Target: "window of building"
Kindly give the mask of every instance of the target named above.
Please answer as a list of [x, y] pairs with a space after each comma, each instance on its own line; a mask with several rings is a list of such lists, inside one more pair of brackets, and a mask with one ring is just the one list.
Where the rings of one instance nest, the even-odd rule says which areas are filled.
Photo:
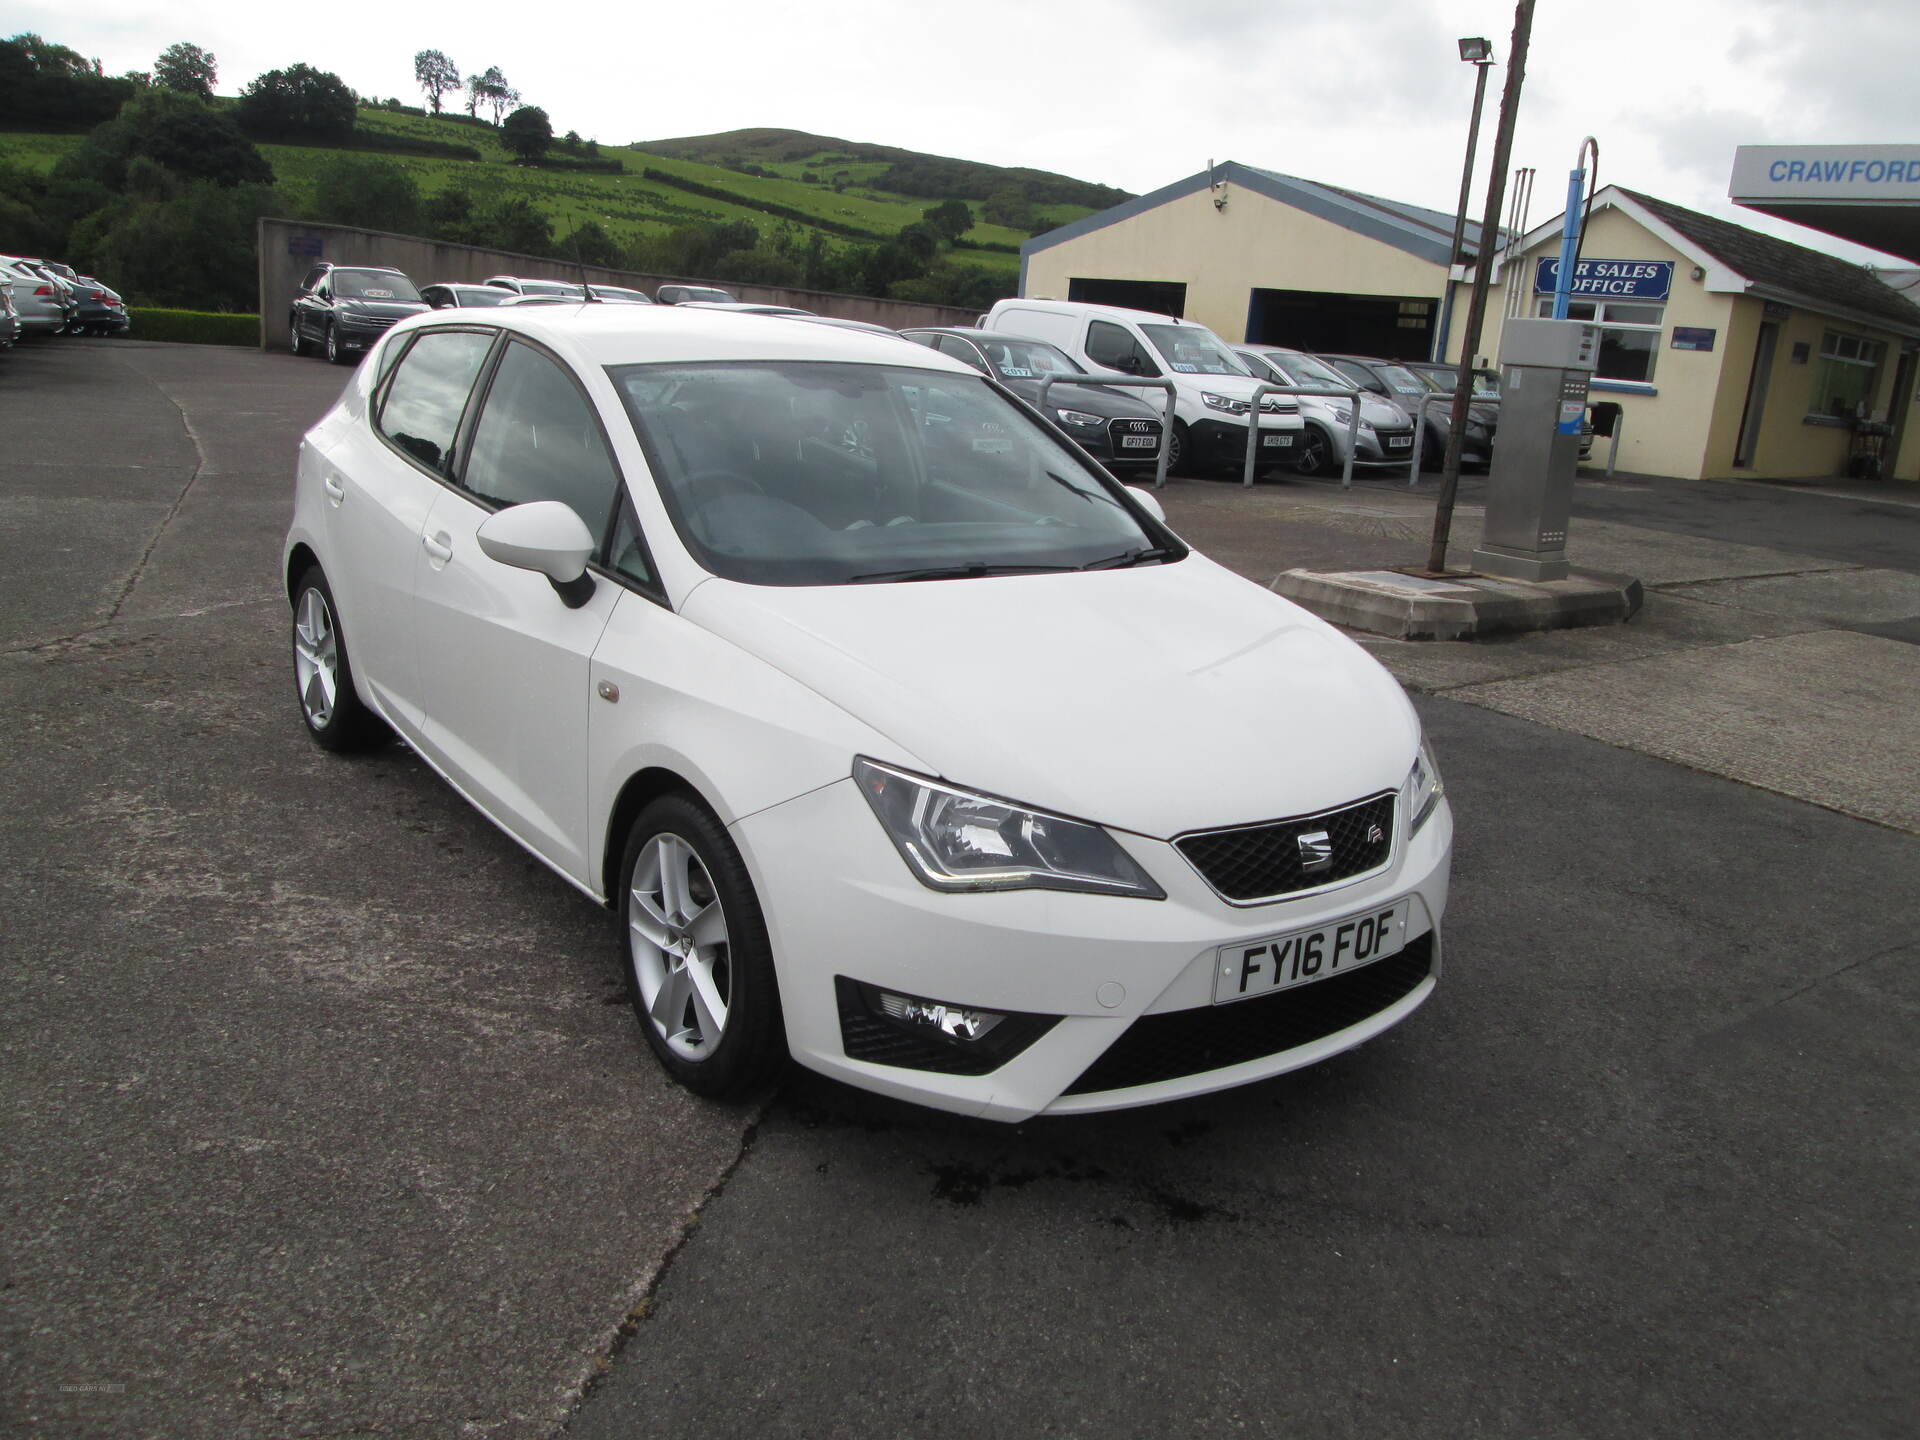
[[1885, 351], [1884, 343], [1844, 332], [1826, 331], [1823, 338], [1808, 411], [1810, 415], [1852, 420], [1868, 412], [1877, 391], [1878, 373]]
[[[1646, 383], [1652, 381], [1662, 333], [1664, 305], [1629, 302], [1572, 300], [1569, 305], [1567, 318], [1598, 324], [1602, 332], [1594, 379]], [[1553, 299], [1546, 297], [1537, 301], [1537, 316], [1551, 318]]]

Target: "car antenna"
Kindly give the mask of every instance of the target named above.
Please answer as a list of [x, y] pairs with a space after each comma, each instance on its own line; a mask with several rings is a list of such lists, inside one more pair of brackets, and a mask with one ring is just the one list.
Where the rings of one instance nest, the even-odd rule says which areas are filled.
[[579, 270], [583, 292], [583, 303], [603, 303], [594, 295], [590, 284], [587, 278], [582, 249], [578, 240], [578, 233], [576, 229], [573, 236], [576, 254], [576, 265]]

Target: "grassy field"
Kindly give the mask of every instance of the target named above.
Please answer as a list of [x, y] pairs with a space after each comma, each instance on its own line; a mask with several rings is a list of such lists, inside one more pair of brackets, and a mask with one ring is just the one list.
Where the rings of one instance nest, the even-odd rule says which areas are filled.
[[[403, 139], [467, 145], [480, 153], [478, 160], [382, 154], [409, 172], [425, 196], [458, 186], [487, 201], [523, 196], [549, 219], [560, 239], [590, 219], [623, 241], [690, 223], [746, 220], [766, 230], [791, 221], [770, 215], [761, 207], [771, 205], [881, 236], [896, 233], [938, 202], [876, 190], [871, 182], [887, 168], [887, 161], [850, 159], [827, 150], [801, 160], [767, 160], [768, 177], [749, 175], [723, 166], [622, 147], [602, 146], [598, 159], [619, 163], [620, 175], [520, 166], [502, 148], [492, 126], [362, 107], [358, 123], [362, 130]], [[315, 176], [339, 151], [319, 146], [261, 145], [293, 210], [304, 208], [312, 200]], [[79, 135], [0, 133], [0, 161], [44, 173], [82, 141]], [[955, 258], [995, 270], [1013, 270], [1025, 233], [979, 220], [980, 202], [971, 202], [977, 221], [964, 240], [1008, 247], [1002, 250], [964, 248]], [[647, 168], [727, 192], [734, 200], [699, 195], [645, 177]], [[1087, 206], [1048, 205], [1044, 213], [1056, 224], [1090, 213]], [[811, 171], [823, 181], [847, 171], [842, 191], [800, 178]]]

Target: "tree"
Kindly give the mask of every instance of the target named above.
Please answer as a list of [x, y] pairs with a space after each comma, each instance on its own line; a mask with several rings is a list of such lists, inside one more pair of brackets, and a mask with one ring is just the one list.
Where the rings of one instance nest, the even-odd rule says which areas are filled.
[[315, 206], [320, 220], [403, 234], [417, 233], [421, 227], [422, 207], [417, 184], [407, 170], [392, 160], [336, 154], [321, 167], [315, 178]]
[[500, 143], [524, 164], [534, 163], [543, 158], [552, 142], [553, 133], [548, 114], [540, 107], [528, 106], [516, 110], [506, 118], [501, 130]]
[[426, 232], [440, 239], [457, 243], [479, 245], [484, 239], [472, 197], [464, 188], [456, 185], [439, 192], [426, 200], [423, 210]]
[[923, 212], [923, 221], [937, 230], [950, 242], [957, 239], [974, 225], [974, 216], [963, 200], [950, 199]]
[[133, 303], [246, 313], [257, 308], [256, 220], [260, 215], [280, 213], [283, 204], [273, 186], [261, 185], [221, 186], [205, 180], [181, 181], [148, 160], [135, 161], [127, 194], [74, 227], [68, 255], [83, 272], [109, 275]]
[[458, 66], [443, 52], [432, 48], [417, 53], [414, 58], [414, 72], [417, 83], [425, 93], [432, 113], [438, 116], [442, 110], [442, 96], [461, 89], [461, 79]]
[[117, 192], [126, 185], [129, 167], [142, 158], [157, 164], [178, 176], [208, 180], [224, 186], [273, 183], [273, 170], [227, 112], [215, 109], [196, 97], [155, 87], [127, 103], [115, 118], [95, 127], [80, 145], [55, 166], [55, 177], [94, 182]]
[[356, 118], [354, 92], [336, 75], [299, 63], [282, 70], [268, 71], [246, 86], [235, 112], [241, 126], [250, 134], [281, 139], [344, 138], [352, 134]]
[[520, 99], [519, 94], [510, 86], [499, 67], [491, 66], [481, 74], [469, 77], [467, 84], [469, 114], [477, 116], [479, 109], [484, 106], [492, 111], [494, 124], [500, 124], [503, 113]]
[[985, 201], [982, 212], [987, 222], [1017, 229], [1026, 229], [1034, 223], [1034, 207], [1023, 189], [1013, 184], [995, 190]]
[[214, 84], [217, 76], [216, 57], [211, 53], [188, 42], [178, 42], [166, 48], [156, 60], [152, 76], [152, 84], [158, 87], [212, 98]]
[[128, 79], [104, 77], [98, 66], [66, 47], [51, 44], [29, 31], [0, 42], [0, 127], [18, 128], [4, 122], [21, 121], [34, 128], [84, 128], [110, 120], [138, 88]]
[[595, 221], [589, 220], [580, 225], [559, 246], [561, 258], [574, 260], [580, 263], [608, 268], [621, 268], [627, 258], [618, 242]]
[[552, 232], [550, 224], [524, 197], [514, 197], [504, 202], [484, 217], [477, 228], [485, 238], [482, 242], [496, 248], [524, 254], [547, 254], [552, 246]]

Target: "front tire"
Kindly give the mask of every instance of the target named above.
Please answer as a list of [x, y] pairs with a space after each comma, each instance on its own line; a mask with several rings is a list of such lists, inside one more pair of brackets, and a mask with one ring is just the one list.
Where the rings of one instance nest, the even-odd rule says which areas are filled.
[[340, 631], [334, 601], [323, 573], [316, 564], [303, 573], [294, 590], [292, 642], [296, 693], [309, 734], [321, 747], [338, 752], [369, 748], [385, 735], [381, 721], [358, 699], [345, 640]]
[[1334, 448], [1330, 437], [1318, 425], [1308, 424], [1301, 434], [1301, 451], [1295, 458], [1291, 467], [1297, 474], [1312, 476], [1327, 474], [1337, 467], [1333, 463]]
[[1172, 476], [1181, 474], [1183, 466], [1189, 457], [1191, 449], [1188, 428], [1184, 423], [1176, 419], [1167, 442], [1168, 452], [1167, 473]]
[[337, 326], [329, 321], [325, 331], [325, 357], [332, 364], [349, 364], [352, 360], [352, 355], [341, 346], [338, 339]]
[[290, 317], [289, 326], [289, 353], [297, 358], [305, 353], [305, 344], [300, 325], [299, 316], [296, 314]]
[[668, 1073], [693, 1092], [713, 1098], [733, 1098], [752, 1093], [772, 1079], [786, 1055], [778, 989], [765, 924], [750, 878], [735, 846], [712, 814], [688, 796], [668, 794], [645, 806], [630, 831], [620, 872], [624, 962], [635, 1012], [651, 1050]]

